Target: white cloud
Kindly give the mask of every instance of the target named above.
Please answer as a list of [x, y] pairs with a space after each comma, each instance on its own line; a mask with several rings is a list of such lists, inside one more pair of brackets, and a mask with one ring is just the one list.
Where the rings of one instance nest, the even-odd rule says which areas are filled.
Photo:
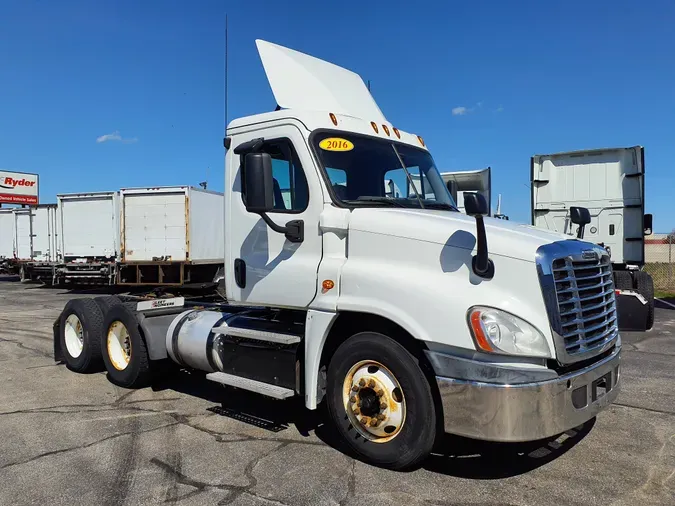
[[483, 106], [483, 102], [481, 101], [482, 102], [477, 102], [477, 104], [476, 104], [478, 108], [481, 108]]
[[471, 110], [463, 106], [459, 106], [454, 108], [451, 110], [453, 116], [459, 116], [464, 115], [471, 111]]
[[118, 130], [114, 132], [97, 137], [96, 142], [98, 143], [102, 143], [110, 141], [116, 141], [124, 143], [132, 143], [137, 142], [138, 139], [136, 137], [132, 138], [123, 138]]
[[504, 109], [501, 105], [494, 111], [497, 112], [502, 112]]

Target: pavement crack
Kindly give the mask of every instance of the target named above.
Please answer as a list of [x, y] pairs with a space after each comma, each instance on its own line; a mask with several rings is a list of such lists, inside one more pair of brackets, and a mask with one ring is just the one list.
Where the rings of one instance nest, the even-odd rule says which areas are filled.
[[53, 367], [57, 367], [61, 365], [60, 363], [54, 363], [52, 364], [41, 365], [37, 366], [27, 367], [23, 370], [29, 370], [43, 368]]
[[175, 485], [184, 485], [196, 489], [186, 494], [181, 496], [171, 493], [167, 495], [165, 502], [172, 503], [185, 500], [186, 498], [198, 495], [209, 489], [214, 489], [228, 492], [227, 496], [222, 499], [218, 504], [223, 505], [231, 504], [235, 500], [243, 493], [278, 504], [285, 506], [289, 506], [282, 502], [259, 496], [252, 489], [256, 486], [258, 482], [253, 473], [256, 467], [261, 460], [265, 458], [287, 446], [290, 443], [281, 443], [269, 451], [263, 453], [250, 461], [244, 469], [244, 475], [249, 482], [245, 485], [237, 485], [205, 482], [190, 477], [183, 473], [181, 469], [180, 461], [174, 461], [173, 465], [154, 457], [149, 461], [172, 477]]
[[356, 466], [356, 461], [355, 458], [352, 462], [352, 466], [348, 481], [348, 487], [347, 492], [345, 496], [339, 503], [340, 506], [344, 506], [350, 498], [355, 497], [355, 488]]
[[[12, 467], [29, 463], [46, 457], [88, 448], [102, 443], [111, 440], [126, 436], [132, 435], [133, 431], [128, 432], [117, 433], [95, 441], [81, 445], [47, 452], [19, 461], [11, 462], [0, 467], [0, 471]], [[174, 425], [174, 423], [170, 423], [164, 425], [136, 432], [136, 434], [142, 434], [162, 429]]]
[[675, 415], [675, 412], [663, 410], [652, 408], [643, 407], [639, 406], [615, 402], [611, 404], [614, 405], [626, 408], [630, 408], [650, 412], [669, 415]]
[[52, 354], [43, 351], [36, 348], [29, 347], [23, 344], [22, 342], [15, 340], [4, 338], [0, 338], [0, 342], [5, 342], [13, 344], [24, 350], [30, 351], [49, 358], [52, 359], [54, 358]]

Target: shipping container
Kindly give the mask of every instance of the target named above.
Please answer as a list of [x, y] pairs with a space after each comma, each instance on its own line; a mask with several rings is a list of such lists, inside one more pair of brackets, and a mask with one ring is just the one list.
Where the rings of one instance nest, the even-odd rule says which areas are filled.
[[223, 262], [224, 254], [224, 230], [222, 217], [224, 212], [224, 198], [223, 194], [185, 186], [177, 187], [144, 188], [122, 189], [120, 193], [122, 224], [121, 249], [123, 262], [139, 262], [162, 261], [201, 263]]
[[14, 258], [14, 220], [15, 220], [13, 212], [11, 208], [2, 208], [0, 211], [0, 258]]
[[119, 249], [119, 197], [118, 192], [95, 192], [93, 193], [78, 193], [57, 195], [58, 205], [58, 225], [61, 232], [58, 243], [61, 259], [65, 262], [77, 260], [113, 260], [118, 257]]

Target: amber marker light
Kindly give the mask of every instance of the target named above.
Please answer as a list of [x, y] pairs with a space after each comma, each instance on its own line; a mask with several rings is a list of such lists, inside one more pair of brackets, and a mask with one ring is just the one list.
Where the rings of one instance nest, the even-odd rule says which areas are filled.
[[336, 114], [330, 113], [329, 112], [329, 116], [333, 124], [336, 126], [338, 125], [338, 121], [335, 115]]
[[484, 351], [491, 352], [495, 350], [485, 335], [481, 319], [481, 312], [478, 310], [476, 310], [471, 313], [470, 318], [471, 327], [475, 338], [476, 344]]
[[387, 126], [383, 124], [382, 126], [384, 131], [388, 137], [389, 136], [390, 136], [389, 128]]
[[396, 136], [400, 139], [401, 137], [399, 130], [395, 127], [393, 127], [393, 130]]
[[322, 284], [322, 287], [324, 291], [327, 291], [333, 289], [335, 285], [333, 280], [324, 280]]
[[375, 122], [371, 122], [371, 125], [372, 127], [375, 132], [375, 133], [379, 133], [378, 127], [376, 123]]

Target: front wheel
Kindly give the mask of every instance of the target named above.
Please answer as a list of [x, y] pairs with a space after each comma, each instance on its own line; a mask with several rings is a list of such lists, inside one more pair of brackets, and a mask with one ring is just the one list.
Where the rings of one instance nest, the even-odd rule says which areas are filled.
[[327, 383], [327, 407], [331, 418], [341, 438], [363, 459], [376, 465], [393, 469], [402, 469], [412, 467], [428, 456], [432, 449], [436, 434], [436, 413], [430, 386], [413, 355], [396, 341], [387, 336], [371, 332], [363, 332], [348, 339], [337, 349], [329, 364]]

